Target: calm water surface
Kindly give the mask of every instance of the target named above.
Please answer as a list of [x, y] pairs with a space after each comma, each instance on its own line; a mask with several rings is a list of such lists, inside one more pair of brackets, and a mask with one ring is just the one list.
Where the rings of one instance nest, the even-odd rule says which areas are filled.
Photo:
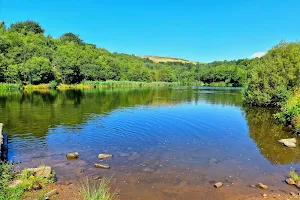
[[[243, 104], [241, 93], [241, 89], [198, 87], [174, 87], [176, 88], [111, 89], [66, 91], [0, 93], [0, 121], [5, 124], [5, 131], [9, 136], [9, 159], [22, 162], [21, 167], [44, 164], [52, 166], [57, 173], [58, 181], [71, 180], [75, 182], [86, 176], [111, 176], [115, 187], [120, 188], [120, 199], [230, 199], [234, 197], [252, 194], [260, 194], [261, 190], [248, 187], [249, 184], [265, 183], [275, 192], [292, 191], [296, 189], [287, 186], [283, 181], [292, 167], [297, 169], [300, 158], [300, 150], [283, 148], [276, 140], [292, 136], [276, 125], [272, 117], [275, 110], [249, 107]], [[66, 160], [65, 154], [76, 150], [81, 155], [78, 160], [70, 161]], [[96, 156], [100, 153], [111, 153], [115, 156], [111, 160], [99, 161]], [[102, 162], [111, 165], [111, 170], [94, 169], [92, 164]], [[225, 187], [215, 190], [212, 185], [216, 181], [221, 181], [225, 183]]]

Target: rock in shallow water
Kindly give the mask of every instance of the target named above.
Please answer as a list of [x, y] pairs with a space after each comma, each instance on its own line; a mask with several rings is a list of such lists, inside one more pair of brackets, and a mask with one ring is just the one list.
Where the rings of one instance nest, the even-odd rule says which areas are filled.
[[214, 187], [219, 188], [223, 186], [223, 183], [222, 182], [218, 182], [214, 184]]
[[289, 138], [287, 139], [283, 139], [277, 141], [281, 143], [287, 142], [296, 143], [296, 138]]
[[209, 161], [209, 166], [211, 166], [218, 163], [217, 159], [213, 158], [212, 157]]
[[264, 189], [268, 189], [268, 186], [261, 183], [260, 184], [259, 182], [258, 187]]
[[67, 153], [66, 156], [68, 159], [77, 159], [79, 156], [78, 152], [70, 152], [72, 153]]
[[296, 184], [295, 181], [290, 178], [289, 178], [285, 180], [287, 184], [291, 185], [295, 185]]
[[98, 156], [98, 160], [99, 159], [112, 158], [114, 156], [111, 154], [99, 154]]
[[106, 169], [110, 169], [110, 166], [108, 165], [103, 164], [99, 164], [95, 163], [94, 166], [96, 168]]

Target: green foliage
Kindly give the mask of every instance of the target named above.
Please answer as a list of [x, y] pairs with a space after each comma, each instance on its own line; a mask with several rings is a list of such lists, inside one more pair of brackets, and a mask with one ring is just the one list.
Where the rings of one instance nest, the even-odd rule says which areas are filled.
[[59, 85], [58, 84], [55, 80], [52, 81], [48, 84], [50, 85], [50, 89], [57, 89], [55, 88]]
[[281, 112], [277, 113], [275, 116], [276, 118], [281, 124], [286, 125], [292, 125], [296, 128], [299, 129], [300, 127], [300, 123], [299, 119], [300, 115], [300, 88], [296, 89], [295, 90], [293, 93], [288, 99], [282, 106]]
[[59, 39], [55, 39], [49, 36], [45, 37], [43, 28], [37, 22], [29, 21], [18, 22], [10, 26], [9, 31], [7, 31], [4, 23], [0, 23], [0, 82], [31, 84], [33, 85], [55, 81], [59, 84], [77, 84], [83, 81], [106, 81], [110, 80], [117, 81], [149, 82], [179, 82], [183, 84], [188, 84], [198, 82], [214, 85], [215, 82], [225, 82], [225, 85], [232, 86], [240, 86], [244, 85], [251, 61], [247, 60], [215, 62], [207, 64], [199, 63], [182, 63], [178, 62], [156, 63], [148, 59], [144, 59], [133, 55], [111, 53], [104, 49], [98, 48], [94, 45], [84, 43], [78, 36], [72, 33], [63, 34]]
[[6, 31], [6, 27], [5, 22], [1, 21], [0, 22], [0, 34], [4, 34]]
[[272, 49], [263, 57], [256, 63], [253, 63], [253, 67], [250, 71], [247, 84], [246, 90], [244, 95], [246, 102], [254, 105], [265, 106], [278, 106], [284, 102], [285, 102], [288, 97], [293, 89], [300, 84], [300, 42], [290, 43], [281, 42], [280, 44], [276, 46]]
[[30, 83], [30, 84], [41, 83], [46, 83], [50, 81], [52, 77], [51, 65], [49, 59], [42, 57], [33, 57], [27, 61], [24, 65], [23, 67], [22, 74], [24, 78], [24, 80]]
[[291, 170], [290, 172], [290, 176], [292, 180], [297, 181], [299, 181], [300, 180], [300, 176], [299, 175], [295, 170]]
[[44, 33], [44, 29], [39, 25], [39, 23], [32, 21], [28, 20], [23, 22], [18, 22], [10, 25], [9, 31], [15, 31], [22, 34], [26, 35], [31, 33], [36, 34], [42, 34]]
[[63, 42], [73, 42], [79, 44], [83, 44], [83, 42], [79, 37], [79, 36], [72, 33], [67, 33], [63, 34], [60, 38], [60, 40]]
[[[0, 163], [0, 200], [17, 200], [21, 199], [25, 191], [30, 191], [40, 189], [51, 183], [55, 182], [55, 173], [53, 170], [50, 178], [46, 178], [41, 176], [35, 176], [35, 174], [32, 170], [24, 169], [20, 174], [16, 174], [13, 169], [13, 165], [10, 163]], [[13, 187], [14, 186], [9, 187], [9, 184], [14, 180], [19, 180], [22, 182], [21, 183]]]
[[111, 188], [110, 179], [106, 178], [102, 178], [99, 182], [92, 182], [87, 178], [81, 182], [79, 186], [80, 190], [80, 194], [81, 194], [84, 200], [116, 200], [117, 198], [117, 191], [113, 191], [112, 193]]

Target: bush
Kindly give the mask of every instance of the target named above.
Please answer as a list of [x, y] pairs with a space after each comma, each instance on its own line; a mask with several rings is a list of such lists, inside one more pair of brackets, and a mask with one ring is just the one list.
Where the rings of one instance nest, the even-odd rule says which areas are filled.
[[300, 128], [300, 89], [296, 89], [294, 93], [289, 97], [285, 104], [282, 105], [282, 108], [281, 112], [277, 113], [275, 116], [275, 117], [278, 121], [279, 122], [284, 125], [292, 125], [296, 128]]
[[286, 101], [288, 97], [295, 87], [300, 84], [300, 43], [298, 42], [292, 43], [288, 43], [282, 42], [276, 46], [272, 49], [263, 57], [258, 62], [254, 64], [253, 69], [249, 72], [247, 84], [244, 94], [244, 98], [247, 103], [260, 106], [279, 106]]

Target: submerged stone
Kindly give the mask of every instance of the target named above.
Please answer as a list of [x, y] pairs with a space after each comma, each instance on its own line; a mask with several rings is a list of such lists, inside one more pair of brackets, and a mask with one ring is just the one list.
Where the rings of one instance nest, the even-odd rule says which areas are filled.
[[95, 163], [94, 166], [96, 168], [106, 169], [110, 169], [110, 166], [108, 165], [103, 164], [99, 164]]
[[268, 186], [261, 183], [259, 183], [258, 186], [259, 188], [264, 189], [268, 189]]
[[211, 166], [218, 163], [217, 159], [213, 158], [212, 157], [209, 161], [209, 166]]
[[72, 153], [67, 153], [66, 156], [68, 159], [77, 159], [79, 156], [78, 152], [70, 152]]
[[99, 154], [98, 157], [98, 159], [102, 159], [111, 158], [114, 156], [111, 154]]

